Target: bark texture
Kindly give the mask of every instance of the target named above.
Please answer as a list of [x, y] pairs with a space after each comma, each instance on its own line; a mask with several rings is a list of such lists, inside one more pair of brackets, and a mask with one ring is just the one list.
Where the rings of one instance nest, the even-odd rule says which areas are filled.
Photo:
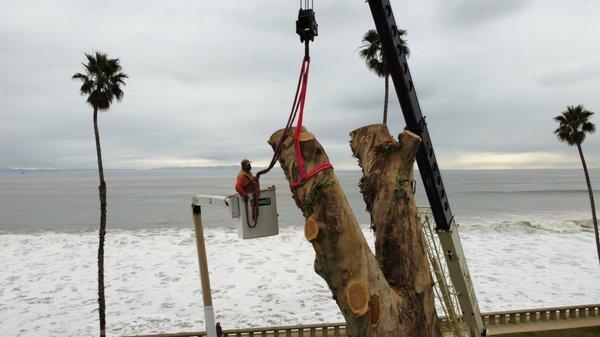
[[414, 199], [413, 168], [414, 160], [421, 142], [420, 137], [408, 131], [401, 132], [398, 141], [391, 136], [385, 124], [374, 124], [356, 130], [351, 133], [351, 148], [354, 155], [358, 160], [363, 173], [359, 186], [371, 217], [372, 228], [375, 234], [376, 257], [389, 284], [409, 305], [404, 313], [406, 317], [404, 323], [411, 332], [410, 336], [433, 337], [439, 333], [433, 291], [433, 281], [423, 239], [418, 213]]
[[[422, 327], [415, 324], [411, 300], [406, 298], [389, 285], [374, 255], [370, 249], [333, 171], [327, 170], [321, 172], [293, 191], [293, 198], [307, 220], [305, 226], [305, 236], [312, 244], [316, 254], [314, 266], [315, 270], [327, 283], [347, 323], [348, 336], [424, 336], [417, 330]], [[306, 132], [301, 145], [301, 149], [307, 172], [328, 159], [324, 150], [314, 136]], [[288, 181], [297, 180], [298, 170], [295, 161], [293, 142], [293, 127], [284, 144], [279, 160]], [[275, 149], [285, 130], [279, 130], [270, 137], [269, 144]]]
[[99, 241], [97, 261], [98, 265], [98, 292], [99, 312], [100, 336], [103, 337], [106, 335], [105, 304], [104, 267], [104, 249], [106, 229], [107, 203], [107, 198], [106, 185], [104, 177], [102, 158], [98, 122], [98, 109], [94, 107], [93, 121], [96, 147], [99, 179], [100, 218]]

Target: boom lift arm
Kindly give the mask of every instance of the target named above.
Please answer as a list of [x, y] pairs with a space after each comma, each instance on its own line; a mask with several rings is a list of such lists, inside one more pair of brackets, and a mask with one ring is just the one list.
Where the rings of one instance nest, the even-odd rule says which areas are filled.
[[405, 56], [402, 51], [398, 30], [389, 0], [368, 0], [371, 11], [382, 46], [388, 67], [400, 104], [406, 124], [406, 128], [421, 137], [422, 141], [416, 157], [419, 170], [435, 221], [441, 244], [444, 249], [451, 278], [458, 295], [463, 317], [469, 327], [471, 336], [487, 336], [487, 330], [484, 325], [470, 278], [457, 227], [452, 214], [449, 203], [435, 155], [425, 119], [421, 112], [413, 82]]

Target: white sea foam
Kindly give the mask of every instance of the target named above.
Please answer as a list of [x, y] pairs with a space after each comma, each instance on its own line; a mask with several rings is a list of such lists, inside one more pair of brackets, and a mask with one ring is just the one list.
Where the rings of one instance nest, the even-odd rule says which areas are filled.
[[593, 232], [593, 224], [591, 219], [580, 219], [576, 220], [562, 219], [550, 219], [538, 217], [535, 217], [525, 220], [519, 218], [497, 219], [480, 219], [476, 218], [467, 220], [460, 223], [461, 227], [468, 229], [466, 230], [476, 229], [480, 231], [507, 232], [530, 232], [540, 230], [558, 233], [568, 233], [589, 232]]
[[591, 221], [577, 220], [538, 220], [536, 221], [523, 221], [522, 225], [537, 229], [560, 233], [572, 233], [582, 231], [592, 231]]
[[[245, 241], [239, 240], [233, 230], [206, 229], [206, 237], [216, 318], [226, 328], [272, 325], [342, 321], [342, 317], [325, 283], [313, 270], [314, 251], [304, 239], [301, 228], [284, 228], [279, 236]], [[482, 310], [486, 311], [551, 306], [583, 304], [600, 301], [600, 271], [597, 266], [593, 235], [587, 231], [554, 231], [535, 225], [500, 225], [494, 228], [466, 224], [462, 229], [463, 244]], [[97, 233], [68, 234], [47, 232], [35, 234], [0, 234], [0, 265], [4, 266], [0, 279], [0, 336], [91, 336], [97, 334], [96, 270]], [[193, 231], [188, 228], [109, 232], [106, 248], [106, 285], [108, 329], [112, 336], [148, 333], [204, 330], [200, 289]], [[365, 229], [366, 238], [372, 242], [370, 231]]]

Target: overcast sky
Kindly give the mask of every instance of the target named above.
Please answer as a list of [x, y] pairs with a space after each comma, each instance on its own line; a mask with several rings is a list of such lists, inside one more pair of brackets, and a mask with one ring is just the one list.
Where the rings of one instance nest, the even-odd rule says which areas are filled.
[[[85, 52], [102, 51], [120, 60], [129, 77], [123, 100], [100, 116], [100, 129], [106, 168], [147, 168], [171, 166], [231, 165], [245, 156], [259, 164], [267, 162], [272, 153], [266, 142], [271, 133], [284, 125], [292, 101], [303, 49], [294, 30], [298, 1], [164, 1], [0, 0], [0, 167], [55, 168], [94, 168], [96, 164], [91, 109], [79, 94], [79, 84], [69, 77], [81, 70]], [[398, 25], [408, 31], [407, 40], [412, 52], [409, 62], [423, 112], [427, 118], [441, 169], [496, 168], [563, 168], [580, 167], [577, 150], [557, 141], [552, 132], [556, 128], [552, 119], [569, 105], [583, 104], [590, 110], [600, 112], [600, 0], [430, 0], [391, 0]], [[368, 71], [356, 52], [364, 32], [374, 26], [368, 5], [364, 1], [314, 0], [320, 34], [312, 45], [312, 61], [305, 124], [320, 139], [336, 168], [357, 168], [347, 143], [352, 129], [381, 121], [384, 81]], [[592, 167], [600, 168], [600, 141], [595, 134], [587, 139], [583, 148]], [[393, 134], [401, 131], [404, 123], [395, 95], [391, 94], [389, 126]]]

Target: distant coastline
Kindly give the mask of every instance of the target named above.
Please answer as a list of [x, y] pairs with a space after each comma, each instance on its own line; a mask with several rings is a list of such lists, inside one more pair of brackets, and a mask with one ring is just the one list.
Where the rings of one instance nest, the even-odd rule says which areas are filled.
[[[111, 168], [105, 169], [106, 171], [121, 172], [151, 171], [235, 171], [239, 170], [239, 166], [232, 165], [230, 166], [216, 166], [194, 167], [165, 167], [144, 169], [128, 168], [119, 169]], [[97, 168], [0, 168], [0, 173], [10, 173], [33, 172], [67, 172], [72, 171], [76, 172], [97, 171]]]

